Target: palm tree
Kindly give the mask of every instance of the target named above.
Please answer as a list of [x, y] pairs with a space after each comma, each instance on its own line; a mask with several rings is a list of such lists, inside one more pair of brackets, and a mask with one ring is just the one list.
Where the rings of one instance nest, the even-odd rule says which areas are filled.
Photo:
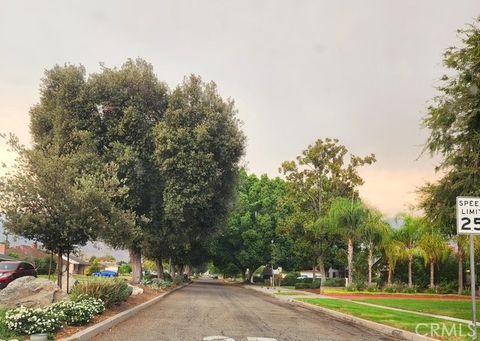
[[388, 266], [388, 273], [387, 286], [392, 286], [392, 281], [397, 262], [405, 258], [406, 254], [402, 243], [398, 239], [398, 231], [395, 231], [393, 228], [389, 227], [388, 231], [383, 241], [381, 246]]
[[331, 226], [339, 231], [345, 238], [348, 244], [348, 285], [351, 285], [353, 281], [353, 251], [354, 243], [360, 238], [360, 231], [363, 227], [368, 217], [368, 212], [366, 208], [360, 200], [349, 199], [345, 198], [339, 198], [334, 200], [330, 208], [328, 215], [328, 219]]
[[434, 277], [434, 270], [435, 266], [448, 257], [450, 250], [446, 242], [444, 237], [441, 233], [436, 230], [432, 228], [426, 228], [424, 233], [421, 238], [419, 244], [422, 254], [426, 264], [430, 264], [430, 288], [435, 288]]
[[382, 243], [388, 233], [389, 225], [383, 220], [380, 212], [371, 208], [368, 213], [368, 217], [366, 222], [360, 231], [362, 241], [366, 246], [368, 250], [368, 285], [371, 286], [372, 282], [372, 273], [373, 259], [374, 253]]
[[403, 221], [403, 226], [398, 230], [397, 237], [399, 241], [403, 244], [405, 255], [408, 261], [408, 287], [411, 288], [413, 287], [413, 275], [412, 271], [414, 256], [422, 256], [421, 250], [419, 246], [420, 240], [422, 236], [422, 232], [425, 231], [426, 222], [424, 218], [420, 217], [415, 217], [411, 215], [406, 214], [402, 214], [396, 218]]

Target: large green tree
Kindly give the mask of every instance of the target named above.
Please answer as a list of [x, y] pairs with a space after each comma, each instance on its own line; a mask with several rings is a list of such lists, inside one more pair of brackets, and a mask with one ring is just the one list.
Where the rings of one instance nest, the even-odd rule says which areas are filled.
[[[420, 190], [421, 198], [421, 206], [424, 210], [431, 223], [439, 227], [442, 232], [451, 237], [456, 236], [455, 219], [455, 198], [460, 195], [479, 196], [480, 192], [480, 66], [480, 19], [476, 19], [474, 23], [459, 31], [461, 42], [460, 46], [447, 48], [443, 56], [443, 63], [449, 72], [441, 78], [441, 85], [437, 88], [438, 92], [423, 121], [423, 126], [429, 129], [430, 133], [425, 149], [432, 154], [441, 155], [441, 160], [437, 168], [444, 175], [437, 183], [428, 183]], [[463, 267], [465, 251], [460, 238], [457, 243], [457, 248], [459, 291], [463, 288]]]
[[155, 140], [154, 129], [163, 118], [167, 105], [168, 88], [154, 74], [152, 65], [140, 59], [127, 61], [119, 68], [102, 68], [101, 72], [90, 75], [86, 89], [90, 103], [96, 110], [89, 114], [97, 118], [88, 127], [88, 131], [93, 136], [99, 158], [105, 163], [114, 163], [117, 167], [117, 177], [128, 189], [128, 193], [116, 203], [125, 210], [135, 214], [135, 225], [123, 234], [116, 229], [109, 229], [102, 231], [101, 237], [113, 247], [129, 249], [132, 266], [133, 282], [139, 282], [141, 275], [141, 259], [142, 245], [148, 241], [145, 237], [146, 233], [157, 230], [159, 234], [163, 223], [163, 192], [164, 184], [159, 168], [155, 163]]
[[204, 83], [199, 76], [192, 76], [185, 78], [182, 84], [177, 87], [169, 97], [168, 107], [162, 120], [155, 129], [156, 145], [156, 164], [159, 168], [164, 185], [164, 189], [161, 199], [164, 205], [164, 222], [168, 228], [174, 230], [177, 238], [182, 245], [179, 250], [185, 256], [191, 253], [194, 245], [199, 245], [198, 241], [212, 233], [222, 224], [226, 222], [228, 214], [232, 207], [241, 158], [244, 152], [245, 137], [240, 129], [233, 101], [225, 101], [218, 93], [216, 85], [212, 82]]
[[116, 180], [113, 168], [105, 169], [104, 174], [96, 176], [78, 172], [79, 164], [83, 164], [86, 159], [86, 154], [63, 156], [53, 155], [37, 149], [27, 149], [17, 145], [16, 149], [19, 154], [15, 171], [0, 178], [0, 213], [5, 217], [5, 226], [9, 231], [35, 241], [42, 243], [44, 248], [58, 255], [58, 285], [62, 287], [62, 255], [68, 255], [84, 245], [90, 240], [97, 238], [100, 230], [114, 226], [120, 231], [128, 228], [133, 222], [132, 216], [112, 204], [112, 201], [123, 196], [120, 184]]
[[[295, 219], [296, 224], [287, 221], [287, 226], [297, 236], [302, 236], [301, 240], [306, 251], [313, 254], [312, 262], [314, 270], [319, 265], [321, 275], [325, 277], [325, 259], [331, 247], [330, 233], [324, 219], [333, 199], [340, 196], [351, 197], [358, 197], [356, 187], [364, 183], [358, 172], [358, 167], [376, 162], [373, 154], [362, 158], [354, 155], [347, 156], [348, 151], [346, 147], [340, 144], [338, 140], [328, 138], [324, 140], [319, 139], [302, 152], [295, 161], [284, 161], [280, 169], [289, 183], [290, 195], [296, 205], [290, 205], [297, 210]], [[298, 226], [303, 229], [305, 233], [299, 233]]]
[[[274, 261], [272, 251], [276, 244], [281, 242], [276, 234], [276, 230], [278, 223], [278, 214], [277, 207], [280, 200], [286, 193], [286, 182], [278, 178], [272, 180], [263, 174], [259, 179], [255, 174], [247, 175], [246, 171], [242, 169], [239, 185], [237, 203], [226, 228], [220, 230], [211, 243], [211, 253], [215, 265], [221, 269], [227, 268], [232, 264], [236, 266], [243, 275], [249, 268], [249, 281], [254, 271], [261, 265], [270, 264]], [[281, 258], [275, 260], [277, 265], [283, 266]]]

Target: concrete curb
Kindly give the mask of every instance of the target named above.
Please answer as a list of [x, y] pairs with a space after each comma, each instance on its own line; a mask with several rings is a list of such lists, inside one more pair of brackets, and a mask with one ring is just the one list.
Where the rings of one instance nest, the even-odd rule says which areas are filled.
[[438, 339], [432, 338], [399, 329], [363, 319], [336, 311], [292, 299], [279, 297], [273, 293], [266, 292], [249, 286], [244, 286], [242, 287], [272, 296], [281, 301], [306, 308], [310, 310], [322, 312], [334, 317], [339, 320], [371, 329], [386, 335], [400, 339], [412, 341], [433, 341]]
[[73, 335], [66, 338], [59, 339], [58, 341], [86, 341], [103, 332], [109, 329], [131, 317], [139, 312], [156, 303], [174, 292], [183, 288], [187, 286], [192, 283], [187, 283], [171, 290], [154, 298], [135, 307], [129, 309], [111, 317], [101, 322], [83, 330]]

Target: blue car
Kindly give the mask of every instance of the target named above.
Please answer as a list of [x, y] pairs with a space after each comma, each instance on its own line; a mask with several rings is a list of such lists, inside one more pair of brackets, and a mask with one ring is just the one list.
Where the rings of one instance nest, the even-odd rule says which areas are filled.
[[109, 278], [118, 277], [118, 272], [106, 270], [104, 271], [96, 272], [92, 274], [92, 276], [97, 277], [102, 277]]

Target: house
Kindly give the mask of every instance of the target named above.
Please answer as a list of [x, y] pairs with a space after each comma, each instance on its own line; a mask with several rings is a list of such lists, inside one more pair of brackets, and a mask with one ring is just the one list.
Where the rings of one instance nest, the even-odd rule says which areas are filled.
[[[326, 274], [326, 278], [344, 278], [345, 276], [345, 271], [340, 270], [331, 268], [329, 268]], [[311, 270], [303, 270], [299, 272], [301, 276], [305, 276], [308, 278], [313, 278], [313, 271]], [[315, 275], [317, 278], [320, 277], [320, 271], [316, 269]]]
[[119, 266], [118, 266], [114, 257], [112, 256], [103, 256], [96, 259], [99, 261], [101, 270], [103, 271], [104, 270], [118, 272], [118, 270]]
[[[72, 274], [81, 274], [81, 275], [85, 274], [85, 271], [89, 264], [88, 262], [78, 257], [71, 255], [70, 255], [68, 259], [69, 263], [69, 273]], [[64, 255], [62, 256], [63, 262], [63, 270], [64, 272], [67, 266], [67, 257], [68, 256]]]
[[17, 260], [16, 258], [6, 255], [7, 249], [5, 244], [3, 243], [1, 243], [0, 246], [0, 261], [13, 261]]
[[50, 255], [48, 253], [38, 248], [38, 244], [34, 242], [31, 246], [27, 245], [20, 245], [6, 249], [6, 254], [9, 255], [14, 255], [18, 256], [19, 259], [31, 259], [29, 260], [47, 257]]

